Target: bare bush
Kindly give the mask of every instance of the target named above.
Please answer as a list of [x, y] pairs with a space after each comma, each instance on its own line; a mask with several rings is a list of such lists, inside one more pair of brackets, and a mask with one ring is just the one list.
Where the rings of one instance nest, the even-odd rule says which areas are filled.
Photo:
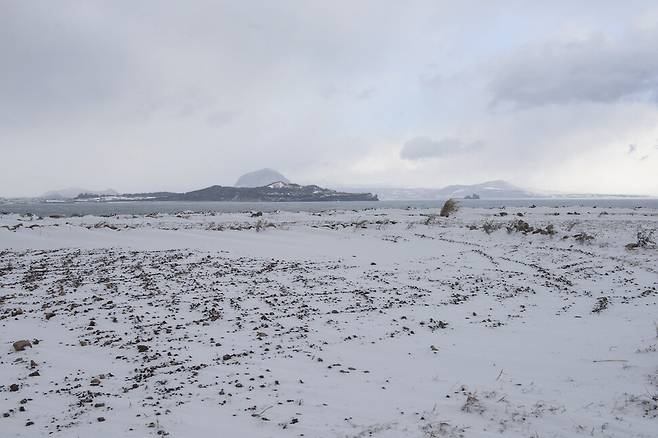
[[627, 244], [625, 249], [631, 250], [639, 248], [656, 248], [656, 243], [653, 236], [656, 230], [654, 229], [639, 229], [636, 234], [636, 242]]
[[428, 214], [424, 222], [425, 225], [430, 225], [438, 222], [439, 215], [435, 214]]
[[470, 413], [475, 412], [481, 414], [486, 410], [477, 397], [475, 393], [468, 393], [466, 401], [462, 407], [462, 411]]
[[588, 243], [594, 240], [594, 236], [586, 233], [587, 232], [582, 232], [573, 236], [573, 237], [578, 243], [583, 244]]
[[516, 220], [512, 221], [506, 226], [508, 233], [517, 232], [528, 233], [533, 231], [533, 228], [525, 221], [521, 219]]
[[567, 232], [571, 232], [576, 225], [580, 224], [580, 222], [576, 220], [571, 220], [573, 221], [569, 221], [564, 224], [564, 227]]
[[261, 219], [259, 219], [254, 225], [256, 232], [259, 232], [264, 230], [267, 228], [274, 228], [277, 226], [276, 225], [265, 220]]
[[444, 203], [441, 209], [440, 214], [441, 217], [448, 217], [452, 214], [456, 213], [459, 209], [459, 205], [457, 201], [455, 199], [451, 198]]
[[508, 233], [516, 232], [520, 232], [524, 234], [539, 234], [552, 236], [558, 233], [557, 232], [553, 224], [548, 224], [544, 227], [535, 227], [531, 226], [525, 221], [521, 219], [511, 221], [506, 227]]
[[490, 234], [502, 228], [503, 224], [499, 222], [496, 222], [492, 220], [486, 220], [482, 225], [482, 230], [486, 232], [488, 234]]
[[596, 302], [594, 306], [593, 305], [592, 313], [599, 313], [604, 310], [608, 308], [609, 304], [609, 299], [606, 297], [599, 297]]

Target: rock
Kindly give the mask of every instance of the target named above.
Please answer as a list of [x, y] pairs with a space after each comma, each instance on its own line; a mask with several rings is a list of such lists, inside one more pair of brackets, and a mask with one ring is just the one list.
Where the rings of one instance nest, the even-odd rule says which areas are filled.
[[105, 420], [105, 418], [103, 417], [98, 417], [97, 420], [99, 422], [104, 422]]
[[28, 340], [20, 340], [13, 343], [13, 348], [14, 346], [15, 351], [22, 351], [27, 347], [32, 347], [32, 343]]
[[10, 392], [15, 392], [19, 390], [19, 385], [14, 383], [15, 384], [11, 384], [9, 388], [10, 390]]
[[99, 386], [101, 382], [98, 378], [93, 378], [92, 380], [91, 378], [90, 385], [93, 386]]
[[38, 370], [36, 371], [35, 371], [29, 374], [30, 377], [33, 377], [40, 376], [40, 374]]
[[53, 312], [48, 312], [46, 313], [45, 314], [45, 319], [48, 320], [55, 316], [56, 314]]
[[37, 363], [33, 360], [31, 360], [30, 363], [30, 368], [33, 369], [37, 367]]
[[145, 352], [149, 350], [149, 347], [145, 345], [138, 345], [137, 348], [139, 353]]

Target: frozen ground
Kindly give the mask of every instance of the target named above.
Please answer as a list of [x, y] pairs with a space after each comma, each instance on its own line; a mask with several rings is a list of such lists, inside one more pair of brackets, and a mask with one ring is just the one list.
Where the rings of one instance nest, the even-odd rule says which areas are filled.
[[[253, 437], [655, 437], [658, 430], [658, 250], [652, 247], [627, 249], [639, 229], [658, 229], [658, 210], [533, 208], [500, 210], [465, 208], [450, 219], [429, 216], [430, 210], [380, 210], [313, 213], [223, 214], [194, 214], [108, 217], [46, 218], [0, 215], [0, 429], [2, 436], [121, 437], [142, 436], [203, 437], [230, 436]], [[539, 232], [523, 232], [523, 222], [508, 233], [505, 227], [520, 219]], [[29, 340], [33, 346], [15, 352], [14, 341]]]

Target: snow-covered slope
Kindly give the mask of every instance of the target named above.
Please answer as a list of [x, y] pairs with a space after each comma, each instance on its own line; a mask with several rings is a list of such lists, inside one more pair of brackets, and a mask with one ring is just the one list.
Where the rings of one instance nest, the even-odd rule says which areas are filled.
[[[655, 437], [658, 409], [658, 341], [655, 323], [658, 306], [658, 251], [650, 246], [630, 251], [623, 246], [636, 240], [636, 230], [658, 228], [658, 210], [546, 208], [494, 210], [464, 208], [451, 218], [439, 218], [430, 210], [327, 211], [322, 213], [192, 214], [107, 217], [44, 218], [0, 215], [0, 423], [3, 437], [61, 436], [294, 437]], [[33, 346], [15, 352], [13, 342], [27, 339]]]
[[289, 183], [290, 181], [280, 173], [275, 170], [267, 168], [259, 170], [242, 175], [236, 182], [234, 186], [237, 187], [261, 187], [279, 181]]

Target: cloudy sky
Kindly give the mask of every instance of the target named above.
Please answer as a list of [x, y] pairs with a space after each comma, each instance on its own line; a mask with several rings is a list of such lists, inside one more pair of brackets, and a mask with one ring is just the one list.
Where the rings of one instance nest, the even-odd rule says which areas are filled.
[[578, 192], [658, 194], [658, 4], [654, 1], [360, 1], [131, 1], [0, 0], [0, 196], [25, 196], [71, 186], [124, 191], [189, 190], [213, 184], [232, 185], [240, 174], [263, 167], [272, 167], [299, 183], [433, 187], [503, 178], [528, 188]]

